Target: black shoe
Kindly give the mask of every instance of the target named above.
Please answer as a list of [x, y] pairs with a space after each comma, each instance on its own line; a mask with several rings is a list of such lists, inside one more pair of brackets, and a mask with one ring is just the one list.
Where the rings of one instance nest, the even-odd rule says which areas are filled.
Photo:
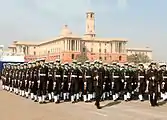
[[150, 105], [153, 107], [155, 107], [155, 105], [153, 104]]
[[50, 100], [48, 101], [50, 102], [54, 102], [54, 100], [52, 99]]
[[155, 106], [159, 106], [157, 102], [155, 105]]
[[39, 102], [36, 100], [34, 100], [34, 102]]
[[60, 103], [59, 99], [56, 103], [55, 101], [56, 104]]
[[39, 104], [43, 104], [43, 102], [39, 102]]
[[99, 106], [97, 106], [97, 109], [101, 109], [101, 107]]
[[43, 100], [43, 104], [46, 104], [48, 102], [44, 101]]

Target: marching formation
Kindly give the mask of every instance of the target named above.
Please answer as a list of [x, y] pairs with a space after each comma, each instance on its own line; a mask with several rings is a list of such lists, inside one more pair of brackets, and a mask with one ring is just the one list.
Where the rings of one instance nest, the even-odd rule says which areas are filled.
[[2, 81], [3, 89], [14, 93], [23, 97], [32, 99], [35, 102], [39, 102], [40, 104], [48, 102], [48, 101], [57, 103], [69, 101], [73, 103], [80, 101], [89, 102], [96, 101], [95, 104], [99, 110], [100, 108], [100, 101], [109, 99], [115, 101], [122, 98], [125, 102], [133, 99], [137, 97], [141, 101], [143, 101], [145, 94], [149, 98], [151, 106], [158, 106], [157, 101], [159, 99], [167, 100], [167, 74], [166, 65], [164, 64], [160, 65], [157, 69], [156, 63], [152, 62], [146, 70], [143, 64], [139, 64], [136, 66], [129, 64], [125, 64], [121, 67], [118, 63], [114, 62], [111, 64], [107, 64], [97, 60], [92, 63], [87, 61], [83, 64], [74, 60], [71, 65], [67, 63], [61, 64], [61, 60], [56, 60], [55, 62], [51, 62], [47, 63], [43, 58], [34, 62], [19, 64], [4, 64], [4, 68], [1, 73], [1, 77]]

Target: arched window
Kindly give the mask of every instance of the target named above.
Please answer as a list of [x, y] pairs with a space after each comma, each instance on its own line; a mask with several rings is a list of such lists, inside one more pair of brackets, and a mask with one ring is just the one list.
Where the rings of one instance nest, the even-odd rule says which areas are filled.
[[119, 61], [122, 61], [122, 56], [119, 56]]
[[74, 59], [74, 54], [73, 55], [72, 53], [71, 58]]

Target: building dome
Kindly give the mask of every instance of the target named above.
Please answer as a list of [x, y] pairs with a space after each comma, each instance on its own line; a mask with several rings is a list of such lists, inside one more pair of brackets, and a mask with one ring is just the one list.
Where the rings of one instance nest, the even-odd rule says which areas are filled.
[[64, 25], [62, 30], [61, 31], [60, 35], [63, 36], [67, 36], [72, 35], [72, 33], [70, 29], [69, 30], [68, 25]]

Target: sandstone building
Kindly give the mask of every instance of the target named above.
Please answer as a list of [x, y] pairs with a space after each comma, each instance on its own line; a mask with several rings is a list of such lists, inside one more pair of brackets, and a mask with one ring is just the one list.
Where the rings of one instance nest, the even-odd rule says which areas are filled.
[[73, 33], [69, 28], [68, 25], [64, 25], [58, 37], [51, 39], [38, 43], [28, 42], [18, 41], [14, 41], [11, 46], [8, 47], [10, 52], [15, 53], [23, 53], [25, 56], [25, 61], [32, 61], [39, 58], [44, 58], [48, 61], [53, 61], [57, 58], [61, 59], [63, 63], [64, 62], [70, 62], [74, 59], [77, 59], [79, 55], [86, 55], [90, 61], [96, 60], [96, 59], [104, 61], [109, 63], [114, 61], [125, 62], [127, 61], [127, 55], [136, 54], [142, 52], [146, 54], [152, 59], [152, 52], [151, 50], [132, 48], [128, 48], [126, 47], [128, 40], [124, 38], [98, 38], [96, 37], [95, 26], [95, 13], [91, 11], [90, 11], [86, 13], [86, 27], [85, 34], [82, 36], [78, 36], [74, 34]]
[[105, 62], [119, 61], [120, 62], [126, 62], [127, 58], [127, 53], [126, 49], [127, 39], [121, 38], [98, 38], [96, 37], [95, 26], [95, 13], [91, 11], [90, 11], [86, 13], [86, 27], [85, 34], [82, 36], [78, 36], [72, 33], [73, 32], [69, 29], [68, 25], [64, 25], [58, 37], [38, 43], [25, 42], [19, 41], [14, 41], [12, 45], [8, 47], [12, 53], [24, 53], [25, 57], [25, 60], [28, 61], [34, 60], [38, 58], [44, 58], [48, 61], [52, 61], [56, 59], [56, 58], [60, 58], [63, 62], [70, 62], [74, 59], [77, 59], [79, 54], [87, 55], [90, 61], [96, 60], [97, 59], [101, 60]]
[[148, 47], [144, 48], [126, 48], [127, 51], [127, 55], [138, 54], [143, 54], [149, 57], [150, 60], [153, 60], [152, 53], [152, 49], [148, 48]]

